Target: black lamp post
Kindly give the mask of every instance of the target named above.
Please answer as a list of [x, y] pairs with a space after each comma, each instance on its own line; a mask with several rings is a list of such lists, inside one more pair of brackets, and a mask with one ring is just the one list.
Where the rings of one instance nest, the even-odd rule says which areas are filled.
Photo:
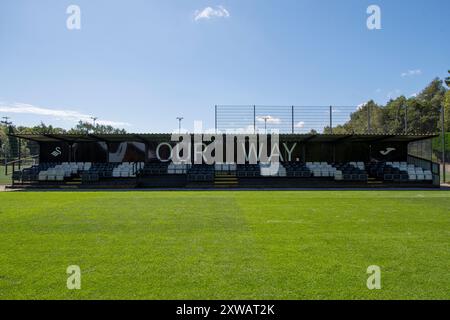
[[181, 126], [182, 120], [185, 118], [181, 117], [177, 117], [176, 119], [178, 120], [179, 126], [179, 134], [181, 134]]

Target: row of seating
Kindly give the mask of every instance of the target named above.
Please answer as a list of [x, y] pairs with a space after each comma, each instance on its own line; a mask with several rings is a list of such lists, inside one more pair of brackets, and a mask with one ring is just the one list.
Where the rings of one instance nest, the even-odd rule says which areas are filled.
[[366, 172], [364, 163], [360, 162], [356, 163], [355, 161], [350, 163], [342, 164], [336, 164], [335, 166], [336, 170], [334, 175], [335, 181], [357, 181], [361, 182], [368, 181], [368, 173]]
[[233, 163], [234, 164], [215, 164], [215, 171], [220, 172], [233, 172], [237, 171], [237, 165]]
[[286, 170], [286, 176], [289, 177], [297, 177], [308, 178], [312, 176], [312, 172], [311, 171], [305, 163], [299, 162], [285, 162], [287, 163], [283, 163], [283, 165]]
[[433, 179], [433, 173], [429, 170], [424, 170], [423, 168], [415, 166], [414, 164], [409, 164], [405, 162], [394, 162], [396, 163], [388, 162], [369, 163], [369, 171], [370, 175], [376, 178], [384, 181], [403, 182], [410, 182], [419, 181], [417, 182], [432, 181]]
[[215, 167], [210, 165], [193, 165], [188, 169], [187, 173], [188, 181], [193, 182], [210, 182], [214, 181], [215, 175]]
[[287, 175], [287, 171], [285, 167], [282, 163], [260, 163], [260, 172], [261, 176], [280, 177], [286, 177]]
[[154, 162], [150, 163], [146, 163], [138, 172], [138, 176], [149, 177], [147, 176], [159, 175], [163, 175], [168, 173], [168, 169], [169, 163], [165, 162]]
[[169, 174], [178, 174], [176, 175], [183, 174], [187, 174], [189, 169], [193, 166], [192, 165], [187, 163], [180, 163], [174, 164], [176, 163], [170, 163], [168, 167], [167, 172]]
[[325, 162], [308, 162], [307, 164], [306, 162], [306, 167], [311, 171], [314, 177], [334, 177], [336, 170], [332, 165]]
[[75, 175], [78, 175], [79, 171], [84, 171], [89, 170], [93, 163], [87, 162], [86, 163], [82, 162], [78, 163], [74, 162], [71, 163], [67, 162], [63, 162], [62, 164], [58, 164], [53, 167], [49, 168], [46, 170], [41, 170], [38, 174], [38, 181], [64, 181], [66, 177], [67, 179]]
[[38, 180], [39, 172], [42, 171], [47, 170], [50, 168], [52, 168], [58, 164], [59, 163], [41, 163], [37, 165], [34, 165], [28, 168], [24, 168], [19, 175], [19, 172], [15, 172], [15, 179], [20, 179], [25, 182], [29, 182], [36, 181]]
[[257, 177], [261, 176], [261, 169], [259, 165], [260, 164], [238, 164], [236, 170], [236, 175], [239, 177]]
[[127, 162], [119, 164], [117, 167], [114, 168], [112, 172], [112, 176], [115, 178], [122, 177], [120, 178], [136, 177], [136, 172], [142, 168], [144, 164], [142, 163], [138, 163], [134, 164]]
[[81, 174], [81, 178], [83, 182], [95, 181], [99, 181], [102, 178], [112, 178], [113, 176], [113, 170], [120, 164], [116, 163], [96, 163], [92, 165], [90, 169], [86, 171]]
[[366, 165], [362, 162], [337, 163], [317, 162], [286, 162], [275, 164], [238, 164], [194, 165], [186, 163], [179, 164], [159, 162], [148, 163], [138, 162], [108, 163], [65, 162], [63, 163], [42, 163], [23, 170], [19, 174], [15, 173], [15, 177], [27, 181], [61, 181], [75, 177], [81, 177], [83, 182], [98, 181], [105, 178], [128, 178], [132, 177], [170, 174], [187, 175], [189, 181], [213, 181], [216, 172], [235, 172], [237, 177], [253, 177], [268, 176], [308, 178], [312, 177], [333, 179], [337, 181], [367, 181], [369, 176], [384, 181], [398, 181], [402, 182], [415, 181], [433, 181], [433, 175], [431, 171], [405, 162], [373, 162]]

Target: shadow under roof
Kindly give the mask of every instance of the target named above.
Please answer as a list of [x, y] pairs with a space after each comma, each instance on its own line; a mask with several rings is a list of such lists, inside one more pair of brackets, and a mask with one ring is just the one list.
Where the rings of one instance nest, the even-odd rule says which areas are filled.
[[[112, 143], [129, 142], [170, 142], [172, 134], [168, 133], [160, 134], [73, 134], [22, 134], [18, 133], [9, 135], [23, 139], [38, 142], [56, 142], [77, 143], [100, 142]], [[331, 143], [346, 142], [361, 142], [372, 143], [381, 141], [394, 142], [411, 142], [438, 137], [438, 134], [347, 134], [280, 134], [280, 141], [305, 142], [327, 142]], [[245, 134], [237, 134], [233, 136], [248, 136]]]

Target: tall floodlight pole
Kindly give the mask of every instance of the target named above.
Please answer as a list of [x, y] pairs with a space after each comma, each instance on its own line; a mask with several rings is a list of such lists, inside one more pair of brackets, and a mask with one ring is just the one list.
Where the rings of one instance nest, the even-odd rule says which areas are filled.
[[1, 118], [5, 120], [0, 121], [2, 122], [1, 123], [7, 126], [13, 125], [12, 124], [12, 122], [8, 121], [10, 118], [10, 117], [5, 116]]
[[265, 125], [265, 134], [267, 134], [267, 121], [271, 118], [268, 116], [264, 117], [263, 118]]
[[176, 119], [178, 120], [179, 124], [179, 134], [181, 134], [181, 126], [182, 120], [185, 118], [181, 117], [177, 117]]
[[[93, 133], [96, 133], [96, 121], [99, 119], [96, 117], [90, 117], [91, 121], [92, 119], [93, 125]], [[87, 131], [89, 134], [89, 129]]]
[[93, 122], [93, 126], [94, 130], [93, 128], [94, 132], [96, 127], [96, 122], [98, 119], [98, 117], [91, 117], [91, 119]]

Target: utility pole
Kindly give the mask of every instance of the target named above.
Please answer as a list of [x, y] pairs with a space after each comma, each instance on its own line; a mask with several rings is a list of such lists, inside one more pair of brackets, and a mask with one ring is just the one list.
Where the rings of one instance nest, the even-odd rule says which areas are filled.
[[5, 116], [1, 118], [5, 120], [0, 121], [2, 122], [1, 123], [7, 126], [13, 125], [12, 124], [12, 122], [8, 121], [10, 118], [10, 117]]
[[96, 126], [96, 122], [98, 119], [98, 117], [90, 117], [93, 122], [93, 130], [95, 133]]
[[267, 121], [271, 118], [268, 116], [267, 116], [263, 117], [263, 118], [265, 125], [265, 134], [267, 134]]
[[177, 117], [176, 119], [178, 120], [179, 124], [179, 134], [181, 134], [181, 126], [182, 120], [185, 118], [181, 117]]

